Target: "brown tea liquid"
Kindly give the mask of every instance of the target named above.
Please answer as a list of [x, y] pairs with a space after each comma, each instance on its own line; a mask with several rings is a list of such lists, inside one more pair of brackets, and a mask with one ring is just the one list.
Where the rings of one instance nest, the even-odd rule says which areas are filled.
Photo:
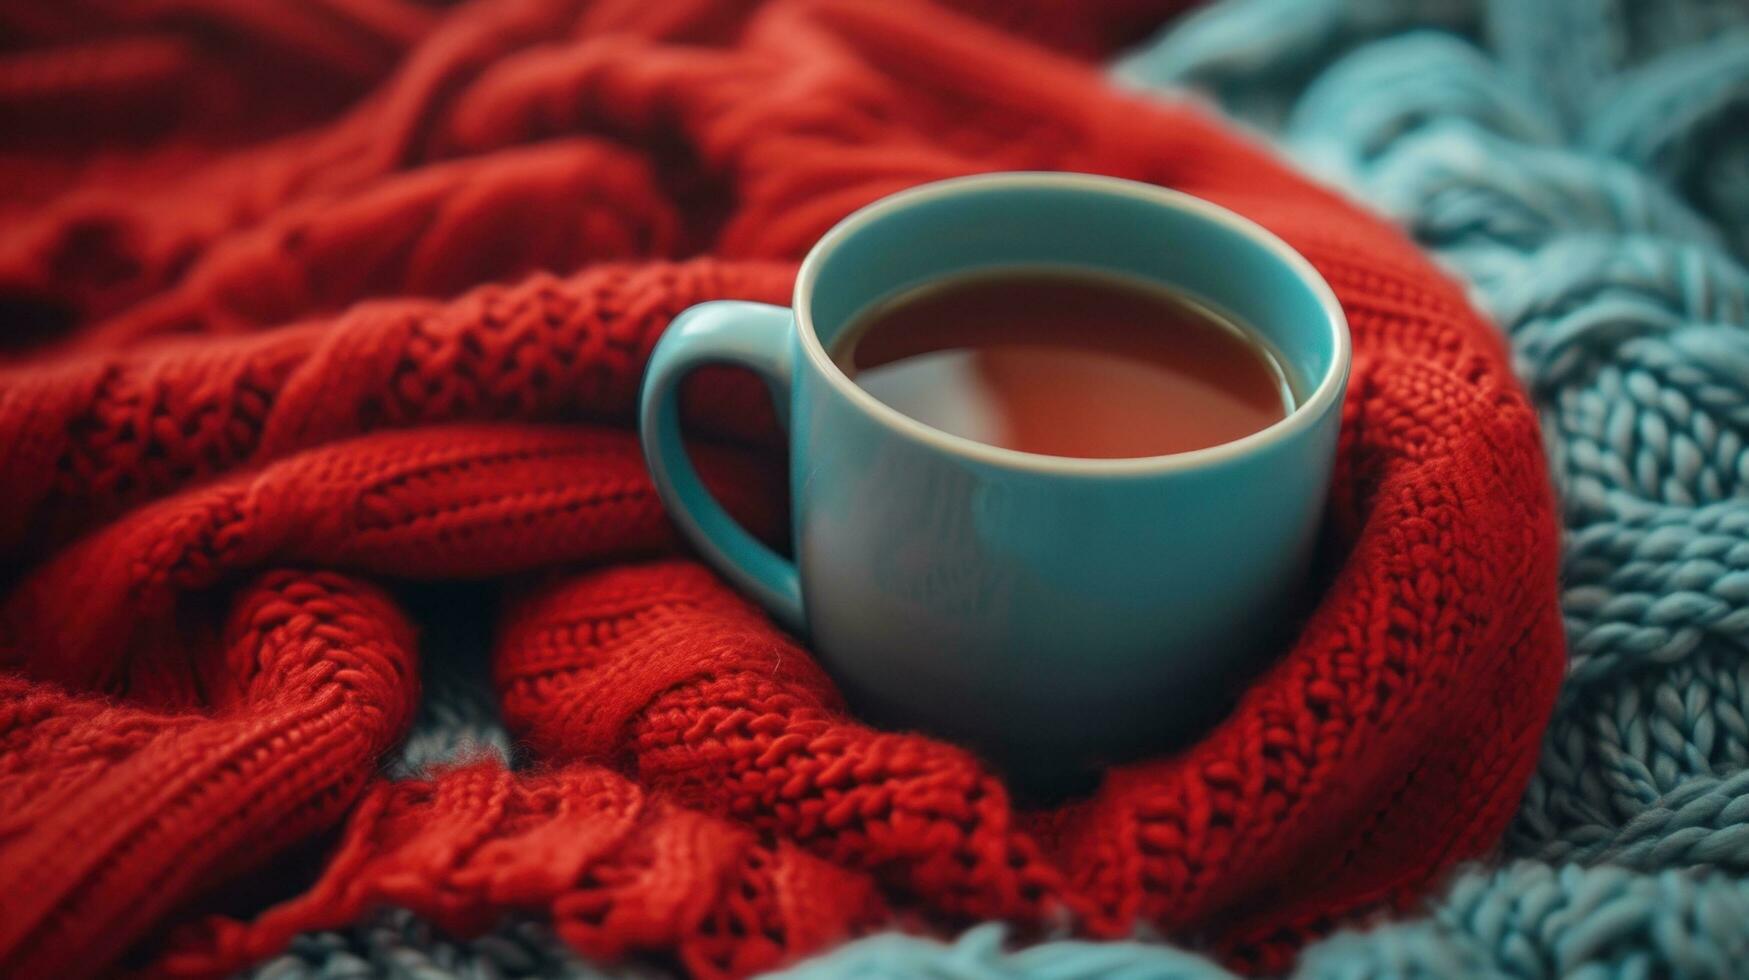
[[860, 386], [892, 408], [931, 427], [986, 444], [1032, 453], [1079, 458], [1137, 458], [1196, 450], [1239, 439], [1281, 420], [1292, 408], [1292, 394], [1276, 359], [1251, 331], [1162, 286], [1094, 274], [1036, 268], [975, 274], [934, 283], [867, 310], [843, 332], [832, 352], [835, 362]]

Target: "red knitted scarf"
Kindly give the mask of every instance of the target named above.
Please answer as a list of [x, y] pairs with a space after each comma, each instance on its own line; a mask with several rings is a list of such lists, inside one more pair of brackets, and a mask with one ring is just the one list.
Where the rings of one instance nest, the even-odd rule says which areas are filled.
[[[349, 923], [375, 905], [403, 905], [451, 930], [481, 930], [511, 910], [550, 916], [559, 935], [593, 958], [654, 950], [703, 975], [744, 975], [895, 921], [941, 930], [986, 918], [1107, 938], [1153, 928], [1267, 969], [1340, 915], [1407, 902], [1440, 871], [1491, 846], [1527, 778], [1562, 669], [1554, 525], [1534, 419], [1494, 336], [1454, 285], [1388, 225], [1302, 178], [1198, 109], [1116, 92], [1075, 56], [1106, 51], [1172, 3], [821, 1], [481, 0], [442, 12], [403, 0], [206, 0], [135, 7], [91, 2], [0, 7], [0, 29], [25, 43], [0, 56], [0, 314], [10, 346], [0, 376], [0, 975], [92, 975], [127, 960], [160, 972], [214, 975], [271, 954], [297, 932]], [[1206, 740], [1183, 753], [1111, 771], [1088, 800], [1027, 812], [963, 749], [858, 723], [806, 652], [676, 548], [627, 427], [645, 354], [675, 312], [709, 297], [785, 302], [798, 255], [848, 211], [909, 184], [990, 169], [1082, 169], [1171, 185], [1253, 217], [1308, 256], [1343, 300], [1356, 347], [1327, 535], [1323, 598], [1292, 647]], [[490, 656], [503, 712], [533, 763], [517, 772], [488, 761], [391, 782], [376, 767], [406, 730], [420, 677], [415, 630], [383, 588], [430, 579], [469, 579], [505, 595]], [[783, 483], [763, 391], [739, 374], [705, 372], [689, 395], [709, 479], [751, 527], [781, 537]], [[239, 918], [225, 888], [305, 840], [311, 879]]]

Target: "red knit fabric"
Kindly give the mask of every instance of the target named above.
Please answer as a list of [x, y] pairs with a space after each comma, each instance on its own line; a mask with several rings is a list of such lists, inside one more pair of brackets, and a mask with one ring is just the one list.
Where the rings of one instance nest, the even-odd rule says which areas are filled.
[[[0, 976], [85, 976], [129, 960], [157, 973], [215, 976], [271, 954], [301, 930], [343, 925], [381, 904], [405, 905], [455, 931], [483, 930], [509, 911], [550, 915], [560, 936], [595, 958], [652, 950], [708, 976], [747, 974], [881, 925], [949, 929], [980, 917], [1110, 938], [1151, 926], [1269, 969], [1344, 914], [1408, 901], [1440, 871], [1491, 846], [1527, 777], [1562, 668], [1554, 525], [1534, 421], [1491, 331], [1448, 280], [1391, 228], [1303, 179], [1196, 108], [1117, 92], [1071, 55], [1100, 54], [1166, 15], [1172, 1], [814, 0], [481, 0], [441, 11], [404, 0], [203, 0], [147, 5], [1, 3], [0, 174], [0, 897]], [[930, 179], [991, 169], [1085, 169], [1178, 187], [1253, 217], [1303, 252], [1334, 286], [1352, 322], [1356, 351], [1315, 613], [1230, 716], [1193, 749], [1109, 772], [1093, 796], [1046, 812], [1017, 810], [999, 780], [964, 749], [858, 723], [808, 653], [676, 548], [627, 426], [646, 353], [676, 312], [709, 297], [785, 301], [798, 257], [836, 219], [883, 194]], [[405, 731], [418, 688], [415, 633], [382, 585], [457, 577], [508, 590], [491, 659], [505, 716], [534, 762], [525, 772], [482, 761], [395, 783], [376, 764]], [[705, 371], [687, 394], [706, 478], [749, 527], [782, 541], [784, 470], [765, 392], [741, 374]], [[226, 886], [325, 830], [328, 843], [296, 851], [313, 884], [286, 873], [265, 911], [225, 915]]]

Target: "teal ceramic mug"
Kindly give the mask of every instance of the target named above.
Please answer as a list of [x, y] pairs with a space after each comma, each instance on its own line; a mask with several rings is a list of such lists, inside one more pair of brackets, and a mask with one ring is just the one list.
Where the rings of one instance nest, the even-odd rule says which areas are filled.
[[[1163, 749], [1196, 735], [1226, 709], [1290, 614], [1313, 547], [1331, 473], [1351, 347], [1343, 313], [1330, 289], [1303, 258], [1262, 228], [1208, 202], [1150, 185], [1079, 174], [1009, 173], [946, 180], [895, 194], [848, 216], [815, 246], [800, 267], [791, 308], [727, 300], [694, 306], [678, 317], [653, 351], [641, 398], [640, 435], [655, 485], [675, 521], [711, 563], [791, 630], [804, 634], [855, 707], [883, 724], [922, 729], [970, 744], [1011, 770], [1110, 761]], [[1016, 452], [949, 435], [905, 416], [858, 387], [827, 355], [837, 335], [869, 306], [933, 280], [975, 271], [1042, 265], [1088, 269], [1161, 282], [1253, 327], [1275, 348], [1294, 392], [1294, 408], [1282, 421], [1245, 438], [1198, 451], [1138, 459], [1073, 459]], [[749, 367], [769, 385], [789, 432], [794, 558], [782, 556], [744, 531], [704, 489], [682, 446], [676, 393], [684, 376], [713, 362]]]

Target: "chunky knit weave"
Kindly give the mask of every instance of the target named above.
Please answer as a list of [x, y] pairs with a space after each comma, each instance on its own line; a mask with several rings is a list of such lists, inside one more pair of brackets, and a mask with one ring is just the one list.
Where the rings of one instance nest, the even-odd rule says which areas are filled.
[[[979, 918], [1108, 938], [1148, 929], [1202, 942], [1241, 966], [1274, 967], [1345, 915], [1407, 903], [1448, 866], [1494, 845], [1522, 794], [1562, 670], [1553, 512], [1533, 415], [1490, 328], [1398, 231], [1303, 179], [1196, 108], [1115, 92], [1098, 73], [1036, 42], [1082, 55], [1110, 48], [1158, 4], [789, 3], [485, 0], [439, 13], [389, 0], [303, 5], [207, 1], [176, 14], [5, 9], [8, 29], [40, 45], [0, 60], [0, 98], [10, 108], [0, 278], [13, 351], [0, 376], [0, 551], [8, 562], [0, 642], [0, 972], [27, 976], [96, 974], [128, 957], [162, 974], [218, 975], [279, 954], [299, 936], [402, 906], [452, 935], [480, 934], [512, 911], [535, 914], [576, 951], [604, 961], [647, 952], [702, 975], [745, 975], [885, 924], [936, 930]], [[877, 732], [849, 717], [808, 653], [697, 565], [679, 558], [626, 426], [646, 351], [675, 312], [705, 297], [782, 300], [799, 254], [844, 213], [893, 190], [950, 174], [1023, 167], [1092, 170], [1176, 186], [1252, 216], [1308, 255], [1340, 295], [1357, 348], [1314, 615], [1227, 720], [1189, 751], [1112, 771], [1087, 800], [1025, 812], [967, 751], [913, 734]], [[434, 641], [446, 602], [493, 610], [477, 646], [516, 744], [454, 765], [378, 764], [406, 733], [421, 672], [409, 609]], [[688, 396], [708, 480], [755, 532], [783, 538], [781, 462], [762, 390], [742, 375], [708, 372]]]

